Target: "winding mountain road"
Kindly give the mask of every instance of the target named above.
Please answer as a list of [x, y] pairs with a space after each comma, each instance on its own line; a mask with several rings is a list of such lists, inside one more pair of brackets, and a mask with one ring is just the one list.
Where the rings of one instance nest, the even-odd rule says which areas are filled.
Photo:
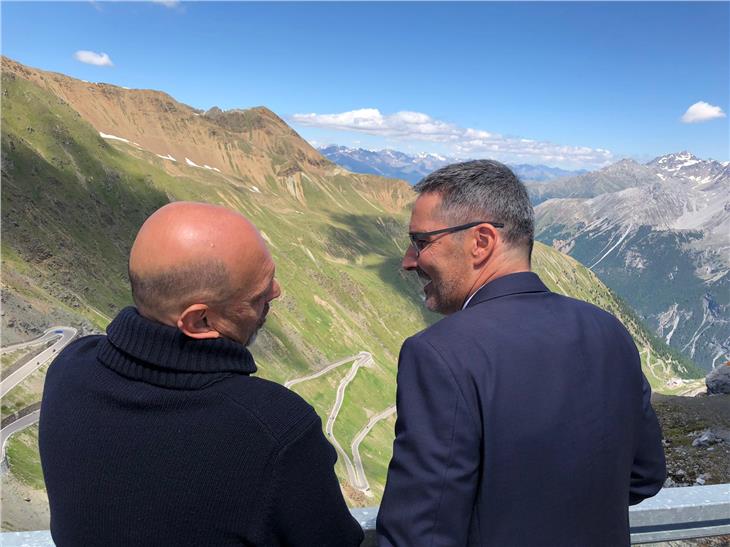
[[1, 430], [0, 431], [1, 460], [4, 460], [6, 451], [6, 444], [9, 438], [14, 434], [32, 425], [39, 420], [40, 410], [37, 410], [14, 421]]
[[62, 327], [53, 327], [48, 329], [39, 337], [27, 341], [3, 347], [0, 348], [0, 354], [10, 353], [17, 350], [38, 345], [52, 339], [61, 334], [54, 332]]
[[349, 482], [356, 488], [360, 490], [365, 490], [366, 485], [362, 484], [349, 456], [342, 447], [335, 437], [333, 430], [336, 419], [344, 400], [345, 391], [350, 382], [354, 379], [358, 369], [362, 366], [367, 366], [373, 363], [372, 355], [367, 352], [360, 352], [351, 369], [341, 381], [337, 390], [335, 402], [329, 414], [325, 428], [326, 433], [336, 450], [341, 456], [346, 467]]
[[335, 401], [327, 417], [325, 432], [344, 464], [348, 476], [348, 480], [353, 487], [371, 496], [370, 490], [359, 453], [359, 444], [378, 420], [387, 417], [388, 408], [385, 412], [371, 418], [370, 422], [358, 434], [352, 446], [358, 452], [353, 452], [357, 461], [354, 465], [352, 460], [342, 447], [334, 434], [333, 428], [343, 403], [346, 388], [355, 377], [360, 367], [369, 366], [374, 362], [371, 353], [362, 351], [356, 355], [347, 357], [331, 364], [317, 372], [303, 377], [287, 381], [284, 385], [288, 388], [299, 383], [317, 378], [344, 364], [354, 361], [350, 370], [340, 382], [337, 389]]
[[44, 335], [34, 340], [2, 348], [2, 353], [6, 353], [12, 351], [23, 348], [38, 345], [46, 342], [54, 337], [61, 337], [53, 346], [47, 348], [24, 365], [0, 382], [0, 397], [4, 397], [8, 392], [20, 383], [28, 376], [47, 362], [50, 358], [54, 356], [76, 336], [77, 331], [74, 327], [56, 326], [45, 331]]
[[364, 354], [370, 355], [366, 352], [360, 352], [358, 355], [350, 356], [334, 362], [317, 372], [312, 374], [285, 382], [284, 386], [288, 388], [299, 383], [318, 378], [319, 377], [342, 365], [357, 359]]
[[367, 493], [370, 489], [368, 481], [365, 474], [359, 450], [359, 446], [367, 435], [378, 422], [396, 413], [396, 405], [392, 405], [381, 412], [371, 417], [366, 425], [355, 437], [351, 445], [351, 451], [353, 455], [353, 460], [359, 483], [363, 486], [362, 490]]
[[[43, 344], [55, 337], [60, 337], [57, 342], [34, 357], [27, 363], [11, 374], [0, 383], [0, 397], [4, 397], [8, 392], [19, 384], [49, 360], [57, 355], [61, 349], [70, 343], [75, 337], [77, 333], [77, 328], [62, 326], [56, 326], [46, 330], [42, 336], [33, 340], [1, 348], [0, 353], [8, 353], [16, 350]], [[0, 457], [4, 460], [7, 440], [15, 433], [35, 423], [39, 418], [40, 411], [34, 411], [6, 425], [0, 432], [0, 442], [1, 450]]]

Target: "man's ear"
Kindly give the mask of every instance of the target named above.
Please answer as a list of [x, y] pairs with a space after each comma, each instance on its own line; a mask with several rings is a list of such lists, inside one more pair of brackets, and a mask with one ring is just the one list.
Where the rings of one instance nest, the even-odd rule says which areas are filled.
[[498, 243], [499, 234], [496, 228], [489, 224], [484, 223], [475, 228], [472, 249], [472, 255], [476, 264], [480, 264], [490, 258], [494, 251]]
[[220, 333], [208, 324], [208, 315], [209, 309], [207, 305], [203, 304], [193, 304], [184, 310], [180, 315], [177, 322], [177, 326], [183, 333], [189, 337], [197, 339], [212, 339], [220, 337]]

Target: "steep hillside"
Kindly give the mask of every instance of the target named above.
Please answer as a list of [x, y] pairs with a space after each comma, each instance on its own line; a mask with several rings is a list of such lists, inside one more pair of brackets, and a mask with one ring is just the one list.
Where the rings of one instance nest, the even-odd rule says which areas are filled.
[[[131, 303], [126, 275], [126, 256], [137, 229], [147, 215], [162, 204], [175, 200], [202, 200], [222, 204], [243, 212], [260, 228], [272, 251], [283, 291], [253, 349], [262, 376], [282, 382], [309, 374], [329, 363], [365, 350], [373, 355], [373, 364], [360, 368], [348, 388], [333, 432], [346, 449], [368, 420], [394, 403], [396, 362], [401, 341], [437, 318], [421, 305], [419, 283], [400, 270], [400, 259], [407, 246], [406, 227], [411, 190], [404, 181], [350, 173], [324, 159], [267, 109], [198, 112], [161, 93], [91, 84], [25, 67], [4, 59], [2, 79], [2, 231], [3, 284], [5, 344], [51, 322], [101, 329], [120, 308]], [[643, 329], [637, 319], [589, 270], [554, 250], [538, 244], [535, 255], [536, 269], [553, 289], [592, 301], [620, 315], [639, 343], [650, 380], [657, 389], [674, 393], [687, 387], [677, 378], [693, 372]], [[362, 443], [363, 464], [375, 498], [367, 498], [346, 484], [352, 503], [376, 504], [382, 488], [392, 440], [392, 418], [377, 425]], [[305, 395], [324, 418], [330, 411], [333, 390], [345, 372], [338, 368], [333, 375], [293, 387]], [[347, 476], [341, 457], [337, 472], [345, 485]]]

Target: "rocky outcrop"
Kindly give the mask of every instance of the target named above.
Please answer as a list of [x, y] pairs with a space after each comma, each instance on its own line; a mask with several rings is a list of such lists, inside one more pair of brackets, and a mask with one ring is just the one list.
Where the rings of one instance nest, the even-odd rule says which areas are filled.
[[730, 394], [730, 360], [723, 365], [719, 366], [711, 371], [706, 377], [707, 393], [711, 395], [718, 394]]

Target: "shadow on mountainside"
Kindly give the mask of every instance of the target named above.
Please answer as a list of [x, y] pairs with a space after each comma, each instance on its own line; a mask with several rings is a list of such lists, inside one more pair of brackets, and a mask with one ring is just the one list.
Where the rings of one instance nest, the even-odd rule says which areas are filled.
[[424, 323], [431, 324], [440, 318], [424, 306], [422, 299], [422, 289], [416, 274], [404, 271], [401, 267], [402, 256], [408, 242], [406, 224], [390, 216], [343, 214], [333, 214], [333, 224], [328, 227], [324, 235], [326, 249], [331, 256], [353, 262], [362, 256], [376, 256], [381, 259], [377, 265], [363, 265], [367, 269], [375, 269], [379, 278], [412, 303], [422, 316]]
[[57, 164], [67, 159], [60, 158], [53, 164], [19, 139], [3, 135], [3, 169], [2, 218], [3, 246], [9, 248], [26, 262], [35, 265], [37, 282], [47, 291], [70, 305], [77, 305], [76, 293], [107, 313], [112, 313], [129, 301], [127, 273], [127, 256], [136, 232], [149, 214], [169, 201], [164, 193], [154, 188], [152, 180], [134, 176], [104, 165], [100, 160], [88, 157], [88, 169], [76, 173]]

